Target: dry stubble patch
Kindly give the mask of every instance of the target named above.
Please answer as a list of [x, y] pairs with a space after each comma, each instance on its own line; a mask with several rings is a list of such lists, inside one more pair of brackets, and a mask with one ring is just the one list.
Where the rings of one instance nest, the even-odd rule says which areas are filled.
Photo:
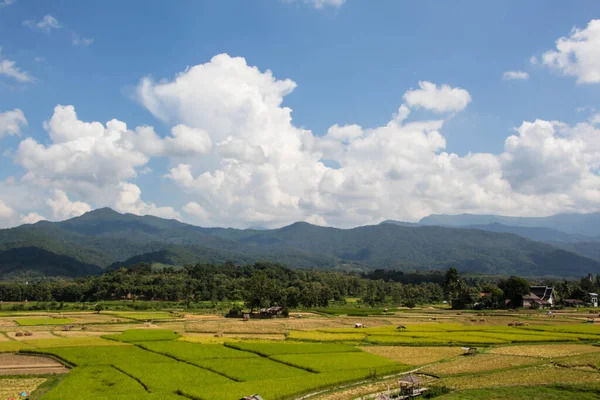
[[510, 356], [494, 354], [481, 354], [473, 356], [463, 357], [447, 362], [445, 362], [431, 366], [423, 370], [424, 372], [442, 376], [449, 375], [472, 373], [502, 369], [531, 364], [540, 362], [540, 360], [530, 357], [514, 356]]
[[445, 378], [438, 381], [436, 384], [456, 389], [468, 389], [511, 386], [524, 386], [554, 384], [587, 384], [600, 383], [600, 373], [583, 371], [573, 369], [557, 367], [549, 364], [524, 368], [472, 375]]
[[422, 365], [440, 361], [440, 360], [453, 358], [462, 354], [463, 350], [459, 347], [433, 346], [429, 347], [401, 346], [366, 346], [360, 348], [364, 351], [391, 359], [391, 360], [410, 365]]
[[522, 356], [545, 358], [563, 357], [581, 354], [600, 352], [600, 347], [590, 345], [578, 344], [550, 344], [546, 345], [533, 345], [511, 346], [506, 346], [495, 348], [489, 351], [489, 353], [505, 355]]
[[14, 398], [18, 398], [19, 393], [24, 392], [32, 392], [43, 383], [47, 380], [44, 378], [37, 378], [15, 379], [10, 378], [8, 379], [0, 379], [0, 398], [3, 399]]

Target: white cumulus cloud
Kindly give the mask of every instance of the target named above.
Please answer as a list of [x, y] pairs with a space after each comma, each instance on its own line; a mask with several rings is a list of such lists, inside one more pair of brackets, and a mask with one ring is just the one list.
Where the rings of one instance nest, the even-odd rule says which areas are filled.
[[594, 19], [589, 22], [587, 27], [583, 29], [573, 28], [569, 35], [564, 37], [559, 38], [556, 42], [556, 48], [545, 52], [542, 57], [542, 63], [558, 71], [567, 76], [572, 76], [577, 78], [577, 83], [600, 83], [600, 19]]
[[529, 75], [527, 72], [521, 71], [505, 71], [503, 75], [503, 79], [508, 80], [525, 80], [529, 79]]
[[0, 138], [6, 135], [20, 135], [21, 131], [21, 126], [27, 125], [27, 121], [22, 111], [18, 108], [11, 111], [7, 111], [0, 114]]
[[[49, 137], [48, 144], [40, 144], [32, 139], [22, 140], [14, 159], [27, 171], [19, 185], [31, 185], [43, 192], [58, 189], [94, 206], [113, 205], [118, 211], [178, 218], [185, 212], [186, 219], [199, 224], [241, 227], [256, 226], [276, 227], [300, 220], [343, 227], [377, 223], [385, 219], [415, 220], [432, 213], [493, 213], [513, 215], [543, 215], [572, 211], [600, 211], [600, 129], [590, 121], [572, 125], [556, 121], [535, 120], [522, 122], [506, 140], [502, 151], [495, 153], [470, 153], [462, 156], [447, 151], [443, 119], [408, 119], [412, 108], [425, 108], [438, 112], [458, 112], [472, 100], [467, 90], [420, 81], [419, 89], [406, 91], [403, 105], [384, 124], [372, 127], [349, 124], [333, 124], [322, 136], [294, 125], [291, 109], [284, 104], [284, 98], [297, 87], [293, 80], [276, 78], [272, 72], [248, 65], [244, 58], [220, 54], [203, 64], [190, 67], [170, 79], [142, 78], [137, 89], [139, 101], [156, 116], [169, 124], [170, 133], [163, 135], [147, 125], [128, 129], [125, 123], [114, 119], [106, 123], [80, 121], [72, 106], [57, 106], [52, 117], [45, 125]], [[165, 170], [160, 171], [161, 163], [151, 164], [158, 178], [161, 174], [177, 187], [170, 197], [184, 200], [180, 211], [172, 207], [177, 201], [161, 206], [142, 200], [142, 188], [129, 181], [143, 171], [149, 171], [148, 162], [155, 157], [166, 157]], [[18, 197], [1, 197], [13, 212], [9, 218], [14, 224], [15, 216], [32, 210], [20, 207]]]
[[440, 113], [456, 111], [460, 111], [466, 108], [471, 101], [471, 96], [467, 90], [460, 88], [452, 88], [451, 86], [444, 84], [438, 87], [436, 84], [426, 81], [419, 81], [419, 89], [411, 90], [407, 91], [404, 95], [404, 99], [409, 107], [416, 108], [420, 107]]
[[141, 190], [137, 185], [123, 182], [119, 185], [120, 191], [116, 200], [115, 206], [118, 211], [125, 213], [130, 213], [138, 215], [153, 215], [158, 217], [175, 219], [180, 217], [179, 213], [175, 211], [172, 207], [159, 207], [154, 204], [148, 204], [141, 200]]
[[7, 205], [4, 201], [0, 200], [0, 221], [6, 220], [14, 215], [14, 210]]
[[40, 215], [35, 212], [30, 212], [29, 214], [25, 215], [21, 215], [20, 222], [22, 224], [34, 224], [40, 221], [43, 221], [47, 219], [41, 215]]
[[50, 207], [52, 209], [53, 217], [58, 220], [62, 220], [79, 216], [89, 211], [92, 209], [89, 204], [79, 201], [71, 201], [65, 192], [56, 188], [54, 191], [54, 197], [48, 199], [47, 203]]
[[86, 122], [79, 120], [73, 106], [59, 106], [55, 107], [53, 117], [44, 124], [52, 142], [47, 145], [41, 144], [32, 138], [27, 138], [20, 143], [15, 155], [15, 161], [27, 171], [25, 179], [47, 186], [56, 187], [69, 191], [74, 191], [88, 200], [95, 198], [109, 187], [115, 188], [121, 181], [137, 176], [136, 168], [144, 166], [150, 160], [142, 151], [135, 149], [131, 143], [124, 138], [129, 135], [125, 123], [114, 119], [104, 125], [98, 122]]

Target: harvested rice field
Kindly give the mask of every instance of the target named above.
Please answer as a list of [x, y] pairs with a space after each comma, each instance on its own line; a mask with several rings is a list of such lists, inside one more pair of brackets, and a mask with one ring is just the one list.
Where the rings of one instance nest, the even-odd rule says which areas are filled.
[[552, 358], [569, 356], [583, 354], [600, 352], [600, 347], [591, 345], [583, 344], [580, 345], [576, 344], [549, 344], [545, 345], [528, 345], [510, 346], [493, 348], [488, 352], [496, 354], [518, 356], [536, 357], [543, 358]]
[[413, 346], [365, 346], [360, 348], [367, 352], [381, 356], [404, 364], [416, 366], [440, 361], [446, 359], [450, 359], [462, 355], [464, 351], [459, 347], [432, 346], [432, 347], [421, 346], [417, 347]]
[[497, 372], [483, 373], [441, 379], [436, 385], [441, 385], [449, 387], [453, 389], [468, 389], [498, 387], [511, 386], [524, 386], [558, 384], [600, 384], [600, 373], [596, 372], [581, 371], [574, 369], [558, 367], [550, 364], [523, 368], [519, 368]]
[[19, 378], [15, 379], [11, 378], [0, 378], [0, 398], [3, 399], [14, 398], [18, 398], [20, 393], [24, 392], [29, 393], [34, 391], [42, 384], [47, 380], [44, 378]]
[[15, 354], [3, 353], [5, 354], [0, 354], [0, 376], [15, 375], [33, 375], [56, 374], [67, 373], [70, 371], [63, 364], [52, 358], [40, 356]]
[[447, 362], [443, 362], [435, 365], [424, 368], [422, 372], [440, 376], [464, 374], [503, 369], [532, 364], [540, 363], [540, 360], [530, 357], [511, 356], [492, 354], [480, 354], [472, 356], [463, 356]]

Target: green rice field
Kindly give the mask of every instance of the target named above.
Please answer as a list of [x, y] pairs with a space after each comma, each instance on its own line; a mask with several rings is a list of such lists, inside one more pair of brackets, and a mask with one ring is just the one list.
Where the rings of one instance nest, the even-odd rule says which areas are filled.
[[[472, 323], [469, 316], [426, 322], [421, 319], [374, 316], [360, 320], [367, 328], [354, 328], [354, 320], [344, 316], [317, 316], [299, 320], [289, 319], [244, 322], [240, 320], [215, 317], [203, 317], [186, 323], [164, 318], [163, 322], [143, 325], [138, 322], [149, 314], [130, 312], [129, 322], [91, 325], [84, 331], [79, 328], [66, 332], [54, 325], [32, 325], [33, 337], [14, 337], [18, 328], [13, 317], [7, 317], [0, 339], [0, 356], [12, 353], [47, 355], [61, 361], [71, 368], [71, 373], [59, 379], [49, 378], [49, 383], [42, 386], [35, 400], [61, 400], [75, 398], [95, 400], [148, 399], [237, 400], [257, 392], [266, 400], [294, 400], [313, 392], [312, 400], [351, 400], [380, 392], [408, 371], [416, 371], [432, 390], [440, 390], [440, 399], [511, 398], [527, 398], [532, 392], [527, 386], [548, 386], [539, 390], [550, 398], [593, 398], [600, 393], [600, 345], [600, 327], [567, 318], [561, 321], [527, 317], [531, 323], [508, 327], [508, 317], [496, 323]], [[463, 356], [463, 346], [476, 346], [480, 354], [467, 358]], [[90, 314], [76, 319], [94, 321], [98, 314]], [[28, 318], [23, 315], [22, 320], [57, 321], [49, 318]], [[198, 333], [209, 329], [203, 326], [222, 333]], [[565, 388], [556, 385], [588, 385]], [[283, 332], [277, 335], [264, 332]]]

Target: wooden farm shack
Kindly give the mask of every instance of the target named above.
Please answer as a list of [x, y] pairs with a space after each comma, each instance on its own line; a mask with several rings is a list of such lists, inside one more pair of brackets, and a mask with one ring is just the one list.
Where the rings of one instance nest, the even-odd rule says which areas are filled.
[[258, 314], [260, 318], [276, 318], [281, 316], [283, 312], [284, 308], [285, 307], [279, 306], [273, 306], [275, 307], [264, 308], [260, 309], [259, 314]]
[[424, 390], [420, 387], [421, 381], [419, 377], [413, 374], [409, 374], [402, 377], [397, 381], [400, 387], [400, 396], [416, 396], [421, 394]]
[[463, 355], [468, 356], [475, 355], [478, 353], [478, 349], [474, 347], [462, 347], [463, 352], [464, 351]]
[[583, 301], [578, 299], [566, 299], [563, 301], [565, 306], [572, 307], [582, 307], [586, 305], [587, 304]]

